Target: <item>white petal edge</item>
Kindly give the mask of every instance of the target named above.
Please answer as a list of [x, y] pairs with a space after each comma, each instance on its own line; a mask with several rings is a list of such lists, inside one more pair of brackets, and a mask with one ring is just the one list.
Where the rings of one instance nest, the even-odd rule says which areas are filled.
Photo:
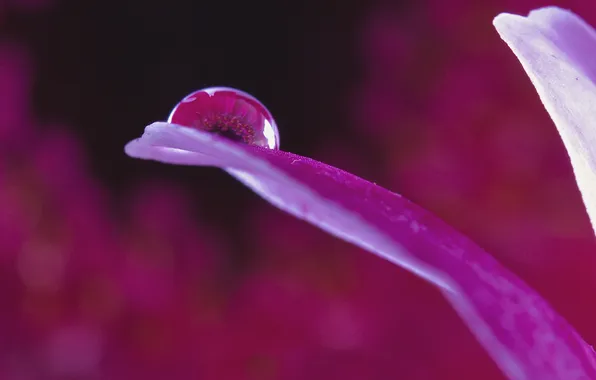
[[596, 86], [584, 72], [582, 66], [586, 64], [594, 65], [594, 62], [578, 62], [570, 52], [561, 49], [561, 38], [568, 38], [568, 34], [562, 35], [556, 31], [562, 23], [575, 27], [579, 37], [593, 42], [593, 54], [596, 54], [596, 34], [590, 26], [572, 12], [555, 7], [548, 7], [532, 11], [528, 17], [504, 13], [497, 16], [493, 23], [501, 37], [516, 55], [537, 91], [541, 100], [556, 126], [567, 150], [582, 197], [593, 228], [596, 233]]

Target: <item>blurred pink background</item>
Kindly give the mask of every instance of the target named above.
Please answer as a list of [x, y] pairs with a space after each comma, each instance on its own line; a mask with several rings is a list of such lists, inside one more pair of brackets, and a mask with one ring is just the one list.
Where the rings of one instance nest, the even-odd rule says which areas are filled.
[[[144, 49], [133, 38], [152, 3], [125, 3], [138, 13], [128, 25], [124, 7], [106, 3], [94, 30], [82, 26], [96, 5], [75, 5], [59, 0], [13, 0], [0, 3], [0, 323], [0, 380], [66, 379], [257, 379], [503, 379], [502, 375], [436, 290], [411, 274], [278, 211], [220, 173], [200, 168], [178, 168], [127, 159], [121, 149], [126, 141], [140, 134], [145, 124], [167, 117], [168, 109], [191, 90], [209, 84], [233, 85], [252, 93], [270, 107], [280, 126], [282, 148], [338, 166], [400, 193], [433, 212], [468, 235], [536, 289], [593, 345], [596, 339], [594, 238], [560, 138], [518, 62], [495, 32], [490, 21], [500, 12], [526, 13], [532, 8], [553, 4], [569, 8], [596, 25], [596, 6], [582, 0], [549, 3], [529, 0], [373, 2], [307, 2], [291, 6], [300, 11], [288, 21], [289, 34], [277, 28], [290, 16], [278, 6], [270, 23], [261, 11], [271, 5], [258, 3], [245, 17], [263, 34], [234, 35], [238, 45], [219, 43], [218, 37], [197, 32], [193, 45], [180, 48], [197, 51], [200, 60], [218, 59], [214, 52], [221, 48], [228, 68], [217, 74], [197, 68], [192, 79], [175, 72], [186, 56], [153, 39], [161, 34], [159, 23], [149, 18], [145, 27], [153, 30]], [[107, 63], [84, 64], [110, 53], [111, 69], [128, 64], [127, 50], [146, 60], [151, 74], [139, 74], [145, 67], [124, 68], [104, 85], [92, 79]], [[264, 54], [284, 62], [271, 80], [268, 65], [252, 77], [243, 64], [263, 67], [257, 57]], [[256, 38], [283, 33], [284, 54]], [[100, 39], [112, 26], [112, 15], [126, 45]], [[236, 33], [234, 22], [211, 9], [222, 24], [216, 33]], [[79, 45], [57, 37], [77, 34], [77, 25], [84, 29]], [[150, 9], [181, 8], [184, 2], [171, 1]], [[183, 24], [179, 33], [166, 35], [181, 38], [196, 26]], [[213, 15], [196, 13], [197, 28]], [[71, 78], [58, 66], [80, 70]], [[171, 83], [155, 74], [172, 72]], [[132, 86], [128, 74], [147, 87]], [[127, 100], [116, 109], [111, 98]], [[177, 16], [162, 15], [172, 25]], [[235, 61], [227, 56], [243, 51]]]

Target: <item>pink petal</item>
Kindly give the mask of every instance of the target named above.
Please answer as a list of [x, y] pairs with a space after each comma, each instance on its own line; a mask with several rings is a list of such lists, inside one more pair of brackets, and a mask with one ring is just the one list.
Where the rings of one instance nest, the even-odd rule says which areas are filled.
[[514, 52], [534, 85], [546, 109], [556, 125], [568, 152], [581, 193], [594, 230], [596, 231], [596, 61], [596, 32], [580, 18], [571, 12], [553, 6], [532, 11], [528, 17], [509, 14], [501, 14], [495, 18], [494, 24], [502, 38]]
[[415, 273], [438, 287], [509, 379], [596, 379], [594, 352], [564, 319], [560, 316], [534, 291], [500, 265], [487, 253], [434, 216], [398, 195], [346, 172], [308, 158], [284, 152], [237, 144], [204, 132], [168, 123], [155, 123], [146, 127], [144, 135], [125, 146], [126, 153], [133, 157], [177, 164], [220, 166], [277, 207], [322, 229]]

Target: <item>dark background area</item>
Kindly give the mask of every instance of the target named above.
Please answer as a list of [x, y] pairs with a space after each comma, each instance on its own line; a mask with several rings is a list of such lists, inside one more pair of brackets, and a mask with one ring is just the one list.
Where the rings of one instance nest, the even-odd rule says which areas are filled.
[[[265, 104], [273, 114], [280, 129], [282, 149], [311, 157], [325, 140], [353, 146], [355, 157], [369, 173], [358, 173], [363, 176], [375, 176], [374, 157], [364, 141], [351, 130], [347, 103], [360, 74], [357, 52], [357, 31], [372, 4], [364, 1], [352, 1], [343, 3], [310, 1], [290, 3], [267, 0], [244, 2], [187, 1], [143, 2], [129, 0], [120, 2], [102, 1], [60, 1], [47, 11], [38, 13], [11, 12], [5, 25], [7, 34], [31, 47], [36, 63], [34, 89], [36, 113], [45, 124], [76, 126], [75, 132], [84, 142], [93, 172], [116, 193], [125, 192], [132, 185], [150, 178], [173, 179], [201, 196], [196, 198], [206, 219], [218, 224], [242, 219], [237, 209], [247, 207], [246, 199], [256, 197], [250, 192], [236, 190], [240, 185], [218, 170], [200, 170], [132, 160], [123, 154], [125, 142], [140, 135], [144, 126], [154, 121], [165, 120], [171, 109], [183, 96], [197, 89], [217, 85], [235, 87], [251, 93]], [[406, 6], [395, 2], [394, 8], [403, 10]], [[213, 201], [215, 197], [225, 199], [225, 208], [220, 201]]]
[[[116, 185], [130, 180], [132, 171], [141, 176], [151, 176], [159, 167], [144, 169], [121, 154], [123, 144], [138, 135], [143, 125], [166, 118], [173, 105], [189, 92], [207, 86], [224, 85], [242, 89], [254, 95], [270, 108], [281, 128], [283, 149], [308, 154], [320, 138], [338, 132], [346, 132], [340, 95], [350, 89], [358, 72], [354, 51], [355, 29], [367, 6], [357, 2], [347, 3], [337, 10], [333, 2], [288, 4], [272, 1], [240, 2], [209, 2], [187, 1], [152, 2], [124, 1], [118, 3], [62, 1], [47, 12], [36, 14], [14, 14], [7, 24], [9, 34], [26, 37], [37, 60], [36, 105], [41, 119], [75, 125], [93, 155], [93, 163], [101, 177]], [[161, 175], [173, 170], [169, 167]]]

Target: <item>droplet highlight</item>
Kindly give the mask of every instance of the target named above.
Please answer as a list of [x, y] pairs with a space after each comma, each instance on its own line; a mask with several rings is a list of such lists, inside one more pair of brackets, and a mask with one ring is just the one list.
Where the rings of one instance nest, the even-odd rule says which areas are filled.
[[205, 131], [226, 137], [230, 140], [271, 149], [279, 149], [279, 135], [277, 126], [271, 114], [265, 106], [254, 97], [242, 91], [226, 87], [211, 87], [196, 91], [188, 95], [177, 104], [169, 115], [168, 122]]

